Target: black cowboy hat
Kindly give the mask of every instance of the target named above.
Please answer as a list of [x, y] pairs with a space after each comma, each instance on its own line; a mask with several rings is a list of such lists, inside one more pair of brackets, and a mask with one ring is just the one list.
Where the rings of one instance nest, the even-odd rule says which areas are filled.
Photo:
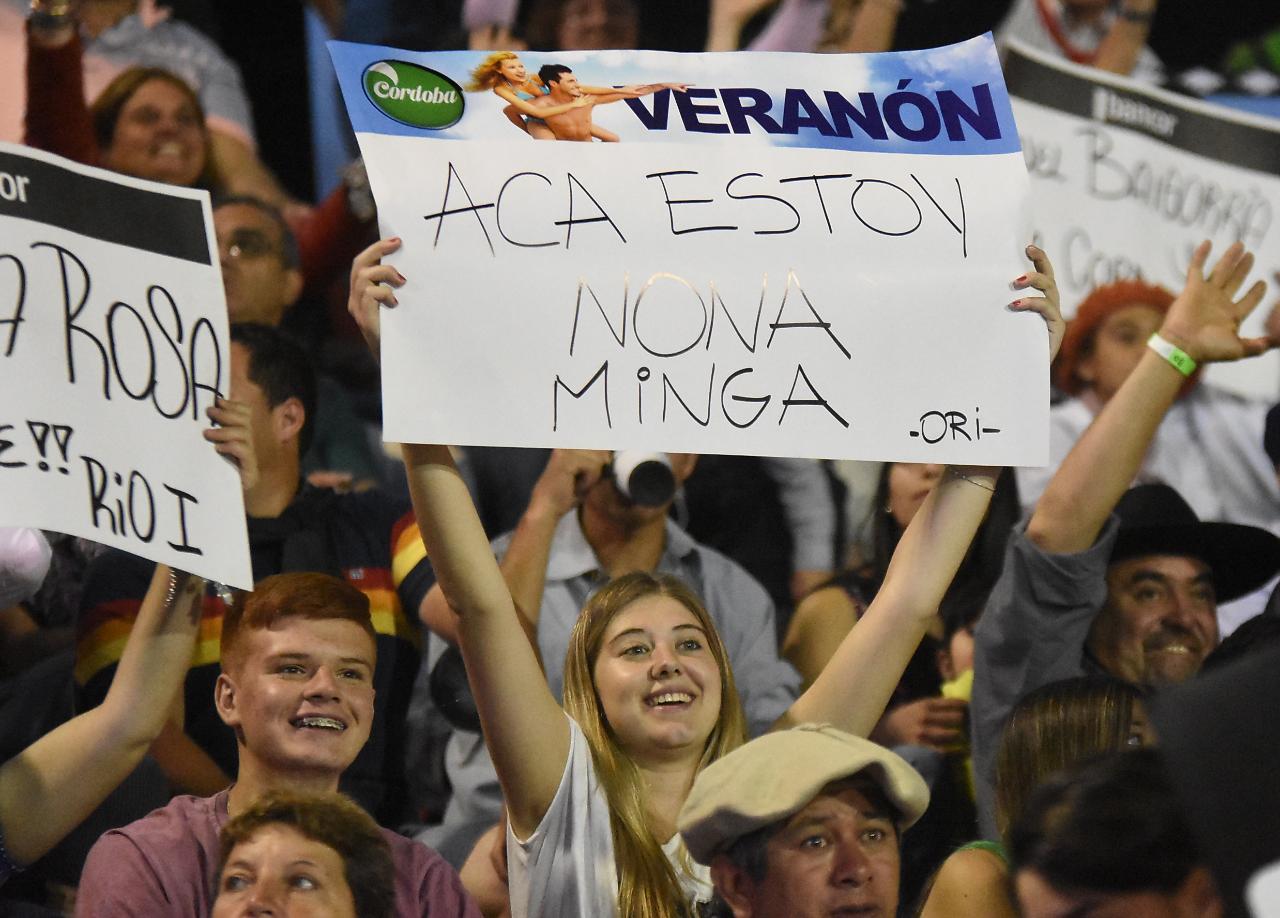
[[1130, 488], [1118, 502], [1115, 511], [1120, 520], [1120, 530], [1110, 560], [1114, 562], [1145, 555], [1172, 555], [1194, 557], [1204, 562], [1212, 571], [1217, 600], [1227, 601], [1247, 594], [1260, 587], [1280, 570], [1280, 538], [1265, 529], [1239, 524], [1200, 521], [1190, 506], [1172, 487], [1162, 484], [1147, 484]]

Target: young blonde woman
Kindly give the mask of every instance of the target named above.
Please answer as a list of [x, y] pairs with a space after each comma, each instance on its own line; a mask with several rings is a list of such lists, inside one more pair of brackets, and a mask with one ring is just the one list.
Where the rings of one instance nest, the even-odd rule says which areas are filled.
[[[405, 445], [404, 456], [418, 521], [444, 594], [459, 617], [459, 640], [484, 732], [507, 802], [511, 914], [516, 918], [538, 915], [645, 918], [690, 915], [695, 902], [710, 898], [709, 877], [692, 866], [675, 832], [675, 818], [699, 769], [744, 741], [743, 720], [724, 648], [698, 598], [677, 581], [636, 573], [620, 577], [589, 600], [573, 630], [565, 666], [565, 708], [559, 706], [549, 688], [465, 486], [445, 446]], [[875, 724], [986, 512], [998, 469], [951, 467], [903, 535], [879, 594], [821, 674], [775, 726], [818, 721], [865, 737]], [[377, 260], [398, 248], [398, 240], [385, 240], [366, 249], [353, 265], [350, 309], [377, 353], [377, 306], [396, 304], [393, 289], [403, 283], [402, 274]], [[1029, 250], [1036, 268], [1023, 283], [1046, 294], [1021, 300], [1016, 308], [1040, 313], [1048, 324], [1053, 353], [1063, 331], [1051, 267], [1040, 250]]]

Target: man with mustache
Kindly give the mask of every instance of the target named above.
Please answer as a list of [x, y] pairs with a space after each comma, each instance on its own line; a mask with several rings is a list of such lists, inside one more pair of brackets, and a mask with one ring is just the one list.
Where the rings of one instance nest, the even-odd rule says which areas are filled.
[[1140, 360], [1066, 458], [1028, 520], [1010, 538], [1003, 571], [975, 631], [975, 679], [971, 707], [975, 773], [981, 829], [994, 838], [994, 765], [1001, 732], [1010, 709], [1024, 694], [1053, 681], [1089, 673], [1106, 673], [1146, 688], [1180, 682], [1192, 677], [1218, 641], [1217, 603], [1245, 595], [1261, 586], [1280, 569], [1280, 539], [1258, 527], [1200, 521], [1178, 493], [1163, 483], [1129, 488], [1160, 422], [1197, 364], [1253, 357], [1273, 346], [1266, 338], [1239, 338], [1239, 324], [1262, 298], [1266, 284], [1259, 282], [1235, 299], [1254, 261], [1238, 242], [1229, 248], [1206, 277], [1207, 242], [1192, 257], [1186, 285], [1170, 307]]

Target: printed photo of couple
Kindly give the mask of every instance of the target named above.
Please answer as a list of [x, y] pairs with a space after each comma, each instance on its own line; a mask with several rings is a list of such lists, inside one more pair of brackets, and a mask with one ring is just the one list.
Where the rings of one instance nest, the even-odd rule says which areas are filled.
[[659, 83], [618, 87], [582, 85], [568, 65], [550, 63], [541, 66], [536, 74], [531, 74], [516, 53], [509, 51], [493, 52], [473, 70], [466, 91], [475, 92], [489, 90], [508, 103], [503, 112], [513, 125], [536, 140], [619, 142], [617, 134], [593, 123], [592, 111], [595, 106], [648, 95], [667, 89], [684, 92], [688, 83]]

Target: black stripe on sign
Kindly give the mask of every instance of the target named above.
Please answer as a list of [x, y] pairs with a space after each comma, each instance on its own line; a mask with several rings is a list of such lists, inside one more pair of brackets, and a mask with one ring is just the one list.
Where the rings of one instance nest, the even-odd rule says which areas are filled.
[[1210, 114], [1161, 92], [1149, 92], [1090, 80], [1082, 76], [1048, 65], [1009, 48], [1004, 64], [1008, 92], [1012, 96], [1085, 119], [1138, 132], [1165, 142], [1178, 149], [1227, 164], [1280, 176], [1280, 128], [1272, 129]]
[[[0, 215], [24, 218], [104, 241], [210, 266], [211, 262], [201, 202], [120, 184], [37, 159], [0, 151]], [[19, 177], [28, 179], [19, 186]], [[19, 199], [19, 190], [27, 200]]]

